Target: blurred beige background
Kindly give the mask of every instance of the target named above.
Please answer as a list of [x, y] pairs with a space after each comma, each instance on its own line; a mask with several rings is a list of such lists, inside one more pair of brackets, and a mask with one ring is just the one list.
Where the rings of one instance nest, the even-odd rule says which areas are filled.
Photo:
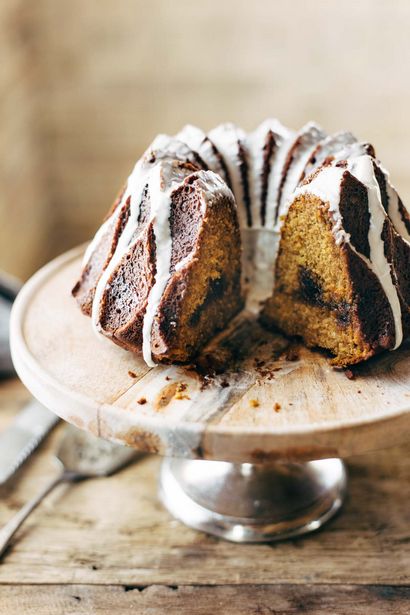
[[388, 168], [405, 201], [410, 199], [410, 175], [408, 168], [410, 133], [410, 2], [406, 0], [321, 0], [309, 1], [169, 0], [72, 0], [65, 2], [54, 0], [0, 0], [0, 267], [24, 278], [50, 257], [90, 237], [137, 158], [158, 131], [173, 133], [189, 121], [207, 129], [221, 121], [232, 120], [250, 129], [267, 116], [276, 116], [296, 129], [309, 119], [318, 120], [328, 131], [345, 128], [374, 143], [379, 156]]

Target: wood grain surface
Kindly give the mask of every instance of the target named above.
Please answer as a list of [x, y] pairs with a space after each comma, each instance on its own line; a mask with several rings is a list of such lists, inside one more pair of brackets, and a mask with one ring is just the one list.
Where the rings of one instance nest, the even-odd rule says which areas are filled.
[[390, 588], [378, 586], [358, 587], [353, 585], [306, 587], [291, 585], [263, 586], [254, 585], [201, 587], [183, 586], [156, 586], [126, 587], [110, 586], [100, 587], [73, 585], [42, 588], [37, 586], [12, 587], [0, 588], [0, 615], [33, 613], [33, 606], [43, 615], [55, 615], [60, 612], [66, 615], [113, 614], [166, 615], [214, 615], [219, 612], [225, 615], [294, 615], [298, 613], [314, 615], [362, 615], [367, 613], [373, 615], [409, 615], [410, 589], [399, 587]]
[[[276, 544], [234, 545], [194, 531], [173, 520], [158, 502], [156, 481], [160, 459], [148, 456], [114, 477], [95, 480], [61, 489], [45, 501], [18, 534], [0, 566], [0, 615], [118, 614], [135, 613], [154, 615], [179, 613], [209, 615], [219, 612], [225, 615], [309, 613], [314, 614], [407, 614], [410, 606], [409, 577], [410, 566], [409, 469], [409, 447], [397, 447], [383, 452], [354, 457], [349, 460], [350, 490], [344, 509], [323, 531], [311, 536]], [[64, 429], [61, 424], [11, 483], [0, 490], [0, 526], [56, 472], [51, 456]], [[0, 383], [0, 429], [4, 428], [28, 398], [28, 392], [16, 381]]]
[[341, 456], [382, 448], [407, 441], [410, 429], [410, 344], [380, 357], [346, 373], [332, 369], [323, 354], [292, 346], [282, 337], [262, 329], [248, 312], [239, 316], [225, 333], [204, 350], [204, 355], [223, 356], [223, 365], [230, 365], [229, 354], [232, 344], [242, 355], [241, 360], [205, 385], [195, 370], [174, 366], [159, 366], [149, 370], [141, 356], [123, 350], [93, 331], [90, 319], [83, 316], [69, 293], [80, 271], [81, 247], [57, 259], [37, 274], [25, 287], [16, 302], [12, 316], [11, 343], [17, 372], [34, 395], [63, 418], [100, 436], [124, 442], [142, 450], [181, 457], [263, 462], [281, 459], [311, 459]]

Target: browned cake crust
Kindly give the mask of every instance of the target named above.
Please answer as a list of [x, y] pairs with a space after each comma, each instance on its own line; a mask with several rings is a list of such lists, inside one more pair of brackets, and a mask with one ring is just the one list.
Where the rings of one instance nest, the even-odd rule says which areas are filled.
[[250, 196], [249, 173], [250, 172], [249, 165], [248, 154], [247, 150], [242, 142], [238, 140], [238, 150], [239, 168], [241, 177], [241, 181], [243, 189], [243, 195], [245, 208], [246, 212], [246, 216], [247, 226], [250, 227], [252, 226], [252, 222], [251, 203]]
[[[91, 255], [90, 259], [83, 268], [79, 279], [72, 290], [72, 294], [76, 299], [84, 314], [91, 316], [93, 300], [96, 286], [101, 274], [105, 269], [112, 257], [118, 242], [118, 239], [122, 232], [129, 215], [129, 203], [125, 203], [123, 206], [119, 207], [123, 189], [119, 196], [114, 202], [105, 219], [106, 220], [113, 216], [111, 222], [101, 237], [96, 248]], [[113, 215], [116, 210], [116, 216]]]
[[260, 205], [261, 209], [261, 220], [263, 227], [266, 222], [266, 209], [268, 190], [268, 184], [272, 161], [274, 155], [277, 149], [277, 140], [273, 130], [268, 130], [263, 147], [263, 160], [261, 182], [261, 201]]
[[210, 144], [213, 153], [215, 157], [222, 172], [222, 176], [225, 180], [228, 186], [232, 189], [232, 182], [228, 168], [225, 160], [213, 142], [206, 135], [205, 141]]

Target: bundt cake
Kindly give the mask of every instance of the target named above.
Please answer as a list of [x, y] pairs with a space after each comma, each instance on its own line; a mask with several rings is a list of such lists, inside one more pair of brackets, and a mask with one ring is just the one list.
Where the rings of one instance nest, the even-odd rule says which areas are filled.
[[81, 276], [72, 292], [84, 313], [91, 316], [95, 330], [127, 349], [141, 353], [150, 367], [159, 362], [190, 362], [217, 332], [223, 329], [244, 306], [260, 312], [260, 322], [292, 336], [301, 336], [308, 346], [325, 348], [332, 353], [334, 366], [346, 366], [365, 360], [383, 350], [395, 350], [410, 333], [410, 216], [370, 144], [359, 142], [349, 131], [328, 136], [317, 124], [309, 123], [296, 133], [270, 118], [249, 134], [227, 122], [206, 133], [193, 126], [186, 126], [174, 137], [159, 135], [139, 160], [109, 214], [86, 251]]

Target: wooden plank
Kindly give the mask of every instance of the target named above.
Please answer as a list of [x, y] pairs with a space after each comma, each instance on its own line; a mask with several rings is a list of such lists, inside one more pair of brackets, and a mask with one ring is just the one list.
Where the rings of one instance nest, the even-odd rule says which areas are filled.
[[[217, 585], [226, 584], [308, 584], [407, 585], [410, 580], [408, 481], [410, 466], [409, 448], [402, 447], [376, 454], [352, 458], [349, 463], [350, 477], [349, 497], [341, 514], [317, 534], [296, 540], [268, 545], [235, 545], [189, 529], [172, 519], [158, 501], [156, 482], [160, 458], [147, 457], [114, 477], [90, 481], [60, 489], [43, 504], [20, 531], [0, 567], [0, 584], [122, 584], [126, 585], [183, 584]], [[0, 525], [6, 522], [15, 511], [57, 472], [51, 456], [61, 434], [62, 424], [44, 444], [12, 483], [0, 490]], [[12, 402], [15, 411], [26, 394], [23, 388], [11, 382], [0, 387], [0, 418]]]
[[209, 587], [170, 586], [124, 587], [112, 586], [98, 587], [77, 585], [40, 587], [27, 585], [18, 587], [0, 587], [0, 615], [39, 613], [43, 615], [56, 615], [62, 612], [66, 615], [105, 614], [125, 615], [131, 613], [142, 615], [178, 615], [182, 614], [197, 615], [210, 615], [216, 613], [227, 615], [288, 615], [299, 613], [311, 615], [407, 615], [410, 607], [410, 589], [405, 587], [371, 586], [358, 587], [353, 585], [333, 586], [306, 586], [284, 585], [270, 586], [244, 585], [240, 587], [232, 585]]

